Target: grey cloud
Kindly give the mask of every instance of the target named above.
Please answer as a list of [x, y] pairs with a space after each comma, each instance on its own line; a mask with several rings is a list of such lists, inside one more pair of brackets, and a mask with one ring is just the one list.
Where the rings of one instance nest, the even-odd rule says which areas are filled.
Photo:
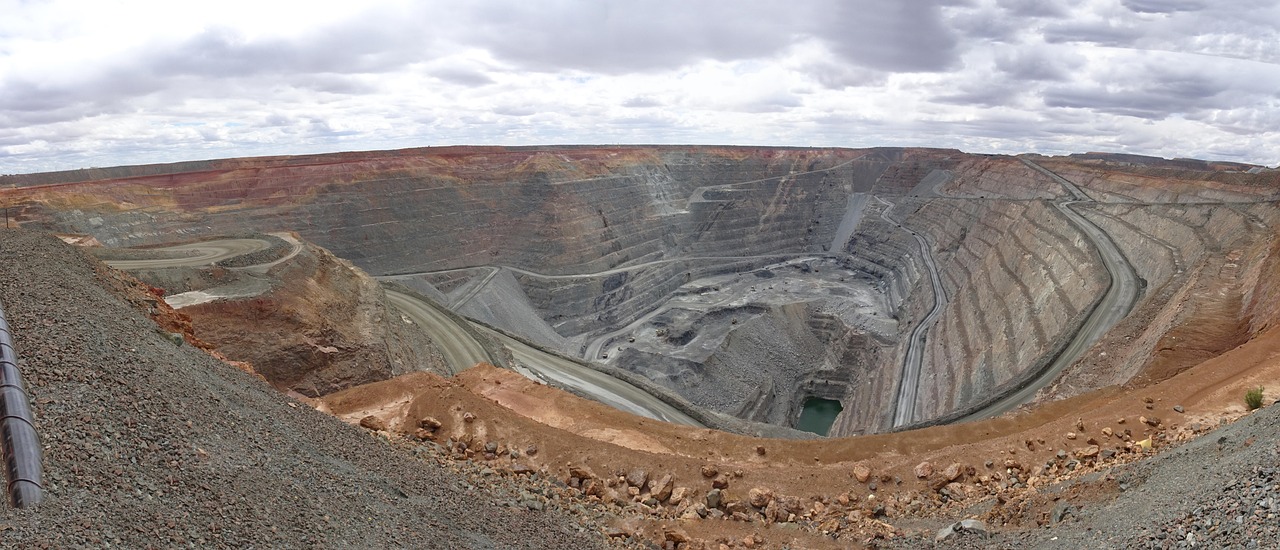
[[431, 71], [430, 75], [444, 81], [469, 87], [477, 87], [495, 83], [493, 79], [483, 72], [473, 69], [458, 67], [448, 67]]
[[852, 87], [875, 86], [883, 84], [887, 78], [887, 73], [846, 64], [830, 63], [813, 63], [800, 69], [824, 87], [831, 89], [840, 89]]
[[1125, 26], [1116, 24], [1110, 21], [1094, 20], [1090, 21], [1074, 21], [1055, 23], [1046, 26], [1043, 32], [1045, 41], [1051, 43], [1086, 42], [1106, 46], [1128, 46], [1143, 36], [1142, 31], [1134, 26]]
[[537, 108], [527, 105], [502, 105], [492, 109], [493, 113], [509, 116], [524, 117], [533, 115], [539, 112]]
[[1036, 17], [1057, 18], [1067, 16], [1067, 11], [1060, 3], [1041, 0], [999, 0], [997, 3], [1002, 9], [1013, 15], [1024, 17]]
[[1121, 0], [1124, 6], [1132, 11], [1140, 13], [1172, 13], [1182, 11], [1198, 11], [1207, 7], [1207, 3], [1202, 0]]
[[831, 45], [834, 52], [843, 59], [859, 66], [882, 70], [901, 71], [941, 71], [956, 67], [960, 56], [959, 38], [953, 30], [944, 24], [941, 7], [950, 3], [925, 0], [900, 0], [891, 2], [872, 1], [840, 2], [833, 7], [821, 34]]
[[662, 102], [654, 98], [647, 96], [635, 96], [623, 102], [621, 106], [632, 108], [645, 108], [663, 106]]
[[1228, 84], [1192, 75], [1175, 76], [1165, 75], [1150, 82], [1129, 86], [1115, 90], [1103, 85], [1092, 85], [1086, 86], [1072, 85], [1050, 88], [1044, 94], [1045, 105], [1052, 107], [1082, 108], [1112, 114], [1158, 120], [1177, 113], [1186, 113], [1208, 108], [1231, 107], [1231, 101], [1222, 101], [1221, 94], [1230, 88]]
[[1071, 78], [1071, 71], [1083, 65], [1083, 60], [1074, 54], [1054, 53], [1044, 48], [1024, 47], [1006, 49], [997, 54], [995, 61], [996, 67], [1013, 79], [1027, 81], [1062, 81]]
[[1011, 105], [1021, 92], [1020, 88], [1007, 84], [988, 84], [979, 86], [973, 86], [950, 93], [934, 96], [932, 100], [939, 103], [967, 106], [983, 106], [990, 107]]
[[702, 59], [728, 60], [761, 57], [778, 51], [790, 43], [793, 34], [778, 26], [794, 25], [798, 19], [789, 6], [756, 0], [730, 3], [692, 3], [670, 0], [640, 3], [616, 1], [580, 3], [558, 1], [522, 2], [514, 5], [504, 4], [475, 5], [455, 31], [463, 41], [482, 44], [495, 55], [527, 69], [546, 71], [575, 69], [614, 74], [675, 68]]
[[356, 20], [345, 25], [316, 31], [299, 38], [288, 39], [250, 40], [229, 29], [213, 28], [172, 47], [157, 52], [147, 64], [159, 75], [194, 75], [225, 78], [267, 74], [280, 75], [311, 73], [374, 73], [388, 71], [418, 59], [425, 53], [404, 32], [395, 32], [399, 25], [386, 26], [370, 21]]
[[758, 0], [730, 2], [690, 2], [663, 0], [639, 3], [607, 0], [585, 4], [553, 1], [513, 5], [473, 5], [453, 31], [456, 40], [480, 44], [499, 58], [525, 69], [543, 71], [580, 70], [611, 74], [667, 70], [708, 59], [724, 61], [765, 58], [776, 55], [805, 37], [819, 38], [845, 63], [876, 70], [937, 71], [954, 67], [959, 57], [959, 39], [942, 18], [942, 7], [952, 2], [932, 0], [903, 0], [888, 2], [865, 0], [827, 0], [788, 4]]

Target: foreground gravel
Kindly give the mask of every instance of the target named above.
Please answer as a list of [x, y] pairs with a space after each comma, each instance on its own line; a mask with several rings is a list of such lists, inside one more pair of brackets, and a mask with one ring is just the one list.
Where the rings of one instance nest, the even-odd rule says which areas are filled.
[[513, 506], [511, 502], [530, 495], [520, 480], [468, 475], [434, 460], [431, 448], [405, 449], [285, 398], [260, 380], [216, 360], [188, 345], [176, 345], [145, 316], [146, 298], [118, 274], [48, 235], [18, 230], [0, 230], [0, 299], [8, 315], [45, 452], [47, 502], [31, 510], [5, 509], [0, 525], [0, 546], [29, 548], [110, 547], [362, 548], [369, 547], [462, 548], [598, 548], [608, 544], [598, 524], [580, 509], [561, 507], [553, 499], [538, 507]]

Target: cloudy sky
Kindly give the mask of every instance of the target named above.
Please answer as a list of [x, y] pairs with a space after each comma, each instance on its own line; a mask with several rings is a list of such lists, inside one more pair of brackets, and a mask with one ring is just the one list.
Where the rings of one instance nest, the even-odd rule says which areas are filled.
[[569, 144], [626, 143], [839, 146], [921, 145], [1004, 153], [1105, 151], [1243, 161], [1273, 166], [1280, 163], [1280, 8], [1275, 0], [769, 0], [686, 0], [282, 1], [0, 0], [0, 174], [193, 159], [460, 144]]

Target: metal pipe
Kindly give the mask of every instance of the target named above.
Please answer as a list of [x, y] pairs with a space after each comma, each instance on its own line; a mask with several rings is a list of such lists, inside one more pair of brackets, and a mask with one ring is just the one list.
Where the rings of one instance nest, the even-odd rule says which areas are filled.
[[8, 492], [11, 504], [16, 508], [35, 506], [43, 501], [44, 495], [42, 483], [42, 455], [40, 443], [33, 421], [29, 399], [25, 391], [17, 364], [18, 360], [13, 344], [10, 329], [0, 306], [0, 451], [4, 456]]

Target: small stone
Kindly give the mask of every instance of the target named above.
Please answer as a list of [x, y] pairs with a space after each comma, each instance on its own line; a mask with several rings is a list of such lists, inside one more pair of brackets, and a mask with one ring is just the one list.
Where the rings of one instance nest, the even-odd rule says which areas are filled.
[[705, 498], [706, 506], [709, 509], [714, 509], [719, 507], [721, 503], [722, 493], [720, 489], [713, 489], [708, 492]]
[[1152, 417], [1148, 418], [1145, 418], [1140, 421], [1150, 426], [1155, 427], [1159, 426], [1163, 422], [1157, 417]]
[[1100, 451], [1099, 446], [1095, 445], [1091, 445], [1085, 448], [1077, 450], [1075, 453], [1078, 458], [1090, 458], [1098, 456]]
[[1074, 440], [1077, 438], [1077, 434], [1074, 432], [1068, 432], [1066, 435], [1066, 439], [1070, 440]]
[[687, 496], [689, 489], [686, 487], [676, 487], [671, 492], [667, 500], [667, 504], [674, 506], [681, 504]]
[[569, 465], [569, 476], [584, 480], [594, 479], [596, 477], [593, 471], [588, 467], [584, 465]]
[[871, 473], [870, 468], [864, 464], [859, 463], [853, 467], [853, 474], [859, 483], [864, 483], [870, 479]]
[[470, 423], [474, 422], [476, 418], [475, 415], [469, 412], [465, 412], [463, 416], [463, 421], [466, 423]]
[[939, 531], [935, 538], [935, 542], [941, 542], [961, 532], [971, 532], [986, 536], [988, 533], [988, 528], [983, 522], [972, 519], [966, 519]]
[[713, 478], [718, 475], [719, 471], [716, 467], [709, 465], [705, 465], [701, 467], [701, 475], [706, 478]]
[[1176, 404], [1173, 408], [1174, 411], [1178, 413], [1184, 413], [1185, 409], [1181, 406]]
[[1103, 435], [1107, 437], [1111, 437], [1113, 434], [1113, 430], [1109, 427], [1104, 427], [1101, 431]]
[[942, 475], [949, 482], [953, 482], [963, 474], [964, 468], [960, 463], [953, 463], [945, 468]]
[[933, 465], [927, 461], [916, 464], [913, 470], [916, 477], [920, 479], [928, 478], [933, 472]]
[[756, 453], [757, 455], [762, 456], [766, 455], [766, 448], [763, 446], [757, 446], [756, 449]]
[[1126, 421], [1126, 419], [1122, 417], [1117, 419], [1117, 424], [1124, 424]]
[[529, 456], [535, 456], [538, 452], [538, 447], [532, 444], [528, 445], [524, 453]]
[[729, 485], [729, 481], [727, 477], [721, 476], [713, 480], [712, 483], [713, 488], [720, 489], [726, 489]]
[[687, 532], [678, 528], [665, 527], [663, 530], [664, 538], [665, 540], [675, 544], [687, 544], [691, 539]]

